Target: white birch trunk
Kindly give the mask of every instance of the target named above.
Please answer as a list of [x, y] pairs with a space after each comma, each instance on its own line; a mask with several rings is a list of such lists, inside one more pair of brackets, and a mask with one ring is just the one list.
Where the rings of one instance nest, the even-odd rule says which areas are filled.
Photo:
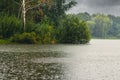
[[25, 3], [26, 5], [25, 0], [23, 0], [22, 4], [22, 8], [23, 20], [23, 27], [25, 33], [26, 25], [26, 7]]

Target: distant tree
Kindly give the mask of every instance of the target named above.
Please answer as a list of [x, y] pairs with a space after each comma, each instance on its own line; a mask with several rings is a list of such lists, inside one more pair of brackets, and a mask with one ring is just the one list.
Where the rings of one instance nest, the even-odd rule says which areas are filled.
[[89, 29], [90, 29], [91, 33], [91, 35], [94, 35], [94, 31], [95, 25], [96, 23], [93, 21], [91, 20], [86, 22]]
[[108, 16], [112, 21], [112, 26], [109, 30], [108, 34], [111, 36], [118, 38], [120, 38], [120, 37], [116, 36], [119, 35], [120, 31], [120, 17], [119, 16], [117, 17], [113, 15], [108, 15]]
[[111, 21], [109, 17], [107, 16], [101, 15], [99, 14], [95, 16], [94, 15], [93, 20], [96, 24], [95, 23], [94, 33], [93, 31], [94, 36], [102, 38], [107, 38], [108, 31], [111, 25]]
[[91, 17], [89, 13], [85, 12], [83, 13], [79, 13], [75, 16], [78, 17], [82, 20], [84, 21], [88, 21], [91, 20]]

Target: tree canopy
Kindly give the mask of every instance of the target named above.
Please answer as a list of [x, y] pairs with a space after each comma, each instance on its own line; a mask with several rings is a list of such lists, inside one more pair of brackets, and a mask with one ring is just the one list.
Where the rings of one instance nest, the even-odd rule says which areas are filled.
[[79, 13], [75, 15], [73, 15], [85, 21], [87, 21], [87, 23], [91, 31], [91, 35], [95, 38], [105, 38], [103, 39], [108, 38], [120, 38], [120, 33], [119, 35], [120, 31], [120, 22], [119, 24], [120, 20], [120, 17], [118, 16], [111, 15], [97, 14], [89, 15], [91, 14], [84, 12], [86, 13]]
[[[66, 14], [66, 10], [67, 11], [78, 3], [74, 2], [76, 1], [60, 0], [0, 0], [0, 38], [7, 39], [11, 39], [9, 40], [13, 42], [24, 43], [39, 43], [43, 44], [56, 43], [85, 43], [89, 42], [90, 38], [90, 33], [85, 20], [88, 20], [89, 18], [89, 14], [86, 13], [85, 15], [86, 17], [84, 21], [81, 21], [81, 19], [77, 18], [76, 17], [72, 15], [70, 16]], [[72, 38], [71, 36], [72, 34]], [[68, 30], [70, 31], [67, 31]]]

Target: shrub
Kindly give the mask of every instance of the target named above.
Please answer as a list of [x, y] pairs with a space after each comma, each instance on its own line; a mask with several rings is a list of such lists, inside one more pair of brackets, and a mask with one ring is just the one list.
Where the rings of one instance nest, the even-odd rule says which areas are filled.
[[29, 33], [23, 32], [25, 33], [19, 34], [15, 34], [11, 39], [12, 42], [22, 43], [29, 44], [34, 44], [39, 42], [39, 38], [36, 34], [36, 33], [33, 32]]
[[71, 17], [73, 18], [68, 18], [64, 21], [62, 30], [61, 31], [62, 35], [60, 35], [64, 37], [61, 38], [61, 42], [64, 43], [81, 43], [81, 44], [89, 42], [90, 38], [90, 32], [88, 28], [86, 23], [82, 21], [81, 21], [77, 18]]
[[6, 16], [8, 15], [0, 17], [0, 35], [4, 37], [2, 38], [8, 38], [14, 34], [17, 33], [19, 33], [21, 29], [21, 21], [14, 16]]
[[56, 43], [55, 35], [55, 31], [54, 27], [46, 23], [41, 23], [43, 24], [38, 24], [38, 26], [35, 31], [39, 36], [42, 43], [43, 44], [47, 44]]
[[11, 43], [9, 39], [0, 39], [0, 44], [10, 44]]
[[26, 24], [26, 30], [24, 31], [28, 32], [32, 32], [35, 31], [36, 27], [36, 24], [32, 21], [27, 21]]

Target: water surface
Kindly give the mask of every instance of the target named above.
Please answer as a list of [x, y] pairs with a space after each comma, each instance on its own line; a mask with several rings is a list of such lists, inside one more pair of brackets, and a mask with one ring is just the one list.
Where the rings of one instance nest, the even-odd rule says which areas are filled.
[[68, 44], [64, 45], [60, 44], [61, 45], [0, 45], [0, 80], [119, 80], [120, 74], [120, 40], [91, 40], [89, 44], [83, 45], [66, 45]]

